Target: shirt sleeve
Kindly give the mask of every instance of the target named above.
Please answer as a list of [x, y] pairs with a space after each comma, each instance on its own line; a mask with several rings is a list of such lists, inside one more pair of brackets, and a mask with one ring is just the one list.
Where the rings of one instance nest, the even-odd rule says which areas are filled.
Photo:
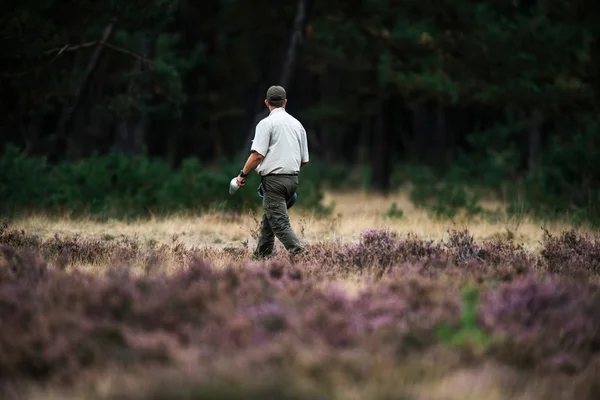
[[264, 120], [257, 124], [255, 131], [255, 135], [251, 147], [251, 151], [255, 151], [261, 155], [265, 157], [269, 147], [270, 141], [270, 130]]
[[309, 162], [309, 154], [308, 147], [306, 130], [304, 129], [303, 129], [301, 145], [301, 163], [305, 163]]

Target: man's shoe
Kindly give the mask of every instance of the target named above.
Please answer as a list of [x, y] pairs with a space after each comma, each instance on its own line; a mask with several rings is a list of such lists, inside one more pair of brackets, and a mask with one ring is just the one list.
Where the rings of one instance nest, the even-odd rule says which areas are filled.
[[252, 259], [254, 261], [266, 261], [272, 257], [272, 254], [264, 255], [253, 254]]
[[291, 255], [295, 258], [307, 256], [309, 253], [309, 252], [306, 248], [302, 248], [301, 250], [291, 253]]

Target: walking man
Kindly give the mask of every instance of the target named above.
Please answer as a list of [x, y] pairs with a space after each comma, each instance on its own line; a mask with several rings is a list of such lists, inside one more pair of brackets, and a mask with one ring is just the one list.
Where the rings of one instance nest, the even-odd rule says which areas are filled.
[[299, 254], [305, 251], [298, 237], [291, 227], [286, 204], [288, 199], [296, 193], [299, 183], [298, 179], [299, 169], [309, 162], [309, 157], [306, 131], [300, 122], [286, 111], [287, 100], [285, 88], [278, 86], [272, 86], [267, 90], [265, 104], [270, 111], [269, 115], [257, 124], [250, 154], [245, 165], [237, 178], [238, 185], [242, 186], [246, 184], [244, 180], [254, 168], [261, 177], [261, 182], [264, 195], [263, 200], [264, 214], [262, 218], [260, 237], [254, 253], [254, 258], [269, 258], [272, 254], [276, 236], [291, 254]]

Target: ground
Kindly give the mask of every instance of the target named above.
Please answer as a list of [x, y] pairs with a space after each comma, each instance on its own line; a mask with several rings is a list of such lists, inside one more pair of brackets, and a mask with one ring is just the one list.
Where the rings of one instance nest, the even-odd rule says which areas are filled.
[[[600, 364], [599, 349], [600, 303], [597, 293], [600, 247], [593, 228], [572, 230], [568, 223], [553, 223], [511, 218], [497, 220], [437, 221], [412, 206], [404, 193], [385, 197], [354, 193], [327, 193], [324, 203], [335, 202], [334, 214], [321, 219], [295, 208], [290, 212], [293, 226], [310, 249], [310, 255], [299, 258], [287, 256], [278, 243], [278, 254], [271, 262], [250, 261], [260, 215], [211, 214], [199, 217], [182, 216], [134, 222], [74, 220], [36, 216], [11, 221], [0, 234], [0, 294], [0, 317], [4, 322], [0, 340], [0, 377], [0, 391], [7, 396], [28, 392], [35, 398], [197, 398], [450, 399], [544, 399], [591, 398], [598, 388], [593, 373]], [[402, 218], [389, 218], [384, 215], [394, 202], [403, 212]], [[211, 389], [208, 378], [225, 385]]]
[[[313, 213], [291, 208], [290, 215], [292, 226], [304, 241], [357, 241], [360, 234], [366, 230], [380, 228], [388, 228], [400, 234], [413, 233], [424, 239], [441, 240], [447, 233], [448, 229], [458, 229], [467, 228], [476, 240], [492, 238], [496, 235], [515, 235], [516, 240], [522, 241], [531, 250], [539, 249], [541, 239], [543, 235], [542, 227], [552, 232], [562, 232], [570, 227], [568, 223], [533, 222], [525, 217], [520, 219], [507, 217], [499, 222], [489, 222], [484, 219], [468, 221], [435, 221], [430, 219], [426, 211], [414, 207], [404, 192], [383, 197], [360, 192], [326, 193], [323, 204], [335, 203], [334, 213], [327, 217], [315, 217]], [[36, 232], [46, 237], [62, 234], [71, 235], [76, 234], [99, 237], [118, 237], [122, 235], [147, 240], [155, 240], [161, 243], [169, 243], [175, 237], [187, 246], [211, 245], [219, 248], [238, 244], [247, 240], [251, 247], [257, 242], [253, 237], [263, 211], [259, 210], [256, 215], [246, 214], [239, 217], [227, 214], [213, 214], [197, 217], [182, 216], [165, 219], [154, 219], [133, 223], [114, 221], [103, 223], [96, 223], [84, 220], [50, 219], [44, 216], [32, 217], [19, 221], [15, 221], [13, 225], [29, 232]], [[404, 218], [388, 218], [384, 215], [394, 202], [403, 212]], [[488, 203], [487, 207], [492, 208], [500, 204]]]

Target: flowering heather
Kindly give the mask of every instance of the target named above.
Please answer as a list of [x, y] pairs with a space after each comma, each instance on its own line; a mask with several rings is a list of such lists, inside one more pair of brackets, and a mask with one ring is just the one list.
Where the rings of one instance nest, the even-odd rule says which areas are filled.
[[503, 285], [489, 295], [481, 314], [484, 325], [500, 335], [506, 336], [505, 341], [498, 354], [504, 361], [520, 367], [559, 368], [570, 371], [582, 368], [593, 358], [600, 356], [600, 288], [577, 281], [562, 280], [556, 277], [547, 277], [542, 280], [532, 276], [527, 276], [520, 280]]
[[350, 244], [331, 243], [327, 244], [317, 243], [309, 246], [310, 252], [309, 261], [314, 263], [339, 266], [343, 270], [352, 272], [375, 269], [381, 272], [394, 265], [409, 261], [423, 260], [443, 256], [445, 251], [440, 245], [433, 242], [420, 239], [413, 235], [403, 238], [394, 232], [387, 230], [368, 230], [362, 234], [358, 243]]
[[550, 271], [565, 274], [586, 274], [590, 273], [596, 275], [600, 274], [600, 240], [599, 236], [591, 237], [588, 235], [579, 235], [574, 229], [563, 233], [559, 236], [553, 236], [549, 232], [545, 232], [544, 239], [544, 248], [541, 254], [545, 263]]
[[[179, 243], [160, 245], [124, 238], [109, 240], [59, 236], [46, 240], [3, 226], [0, 233], [0, 396], [17, 399], [33, 383], [40, 385], [43, 399], [50, 390], [66, 390], [58, 398], [69, 398], [68, 391], [87, 390], [83, 398], [292, 398], [296, 399], [395, 398], [414, 399], [437, 398], [431, 392], [437, 383], [459, 372], [494, 364], [503, 386], [498, 398], [591, 398], [598, 385], [594, 372], [600, 364], [600, 292], [594, 283], [597, 241], [571, 233], [547, 240], [540, 254], [529, 253], [513, 242], [498, 240], [476, 242], [468, 231], [448, 232], [448, 239], [438, 243], [379, 229], [365, 232], [356, 243], [311, 243], [309, 255], [293, 258], [280, 251], [271, 261], [251, 261], [249, 248], [186, 248]], [[136, 389], [104, 392], [92, 388], [112, 371], [121, 379], [138, 378]], [[567, 270], [570, 262], [587, 273], [576, 278]], [[445, 398], [466, 398], [468, 392], [446, 393]], [[93, 270], [78, 269], [79, 262], [95, 264]], [[482, 296], [464, 297], [464, 287]], [[354, 276], [355, 291], [343, 286]]]

